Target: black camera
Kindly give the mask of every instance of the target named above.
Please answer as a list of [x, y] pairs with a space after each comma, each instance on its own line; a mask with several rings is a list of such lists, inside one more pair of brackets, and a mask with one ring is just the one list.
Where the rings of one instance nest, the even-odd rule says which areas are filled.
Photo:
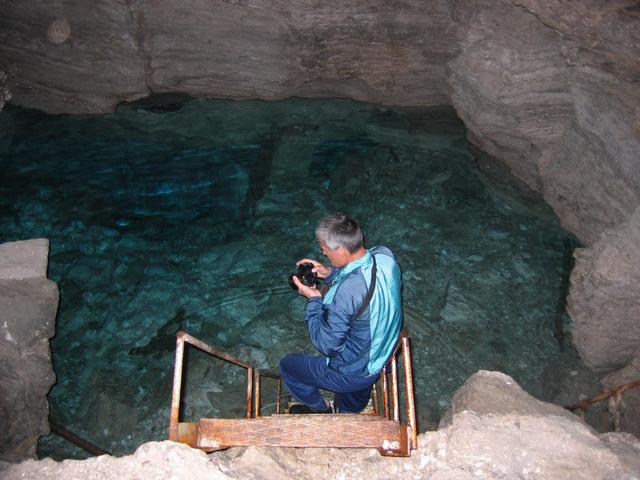
[[318, 279], [317, 274], [312, 271], [315, 266], [311, 263], [303, 263], [298, 266], [297, 272], [294, 274], [289, 276], [289, 283], [292, 289], [299, 290], [293, 280], [294, 276], [298, 278], [303, 285], [313, 287], [317, 285]]

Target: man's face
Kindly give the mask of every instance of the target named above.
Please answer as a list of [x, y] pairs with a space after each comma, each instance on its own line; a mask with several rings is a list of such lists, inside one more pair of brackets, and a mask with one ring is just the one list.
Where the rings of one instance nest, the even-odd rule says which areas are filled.
[[348, 262], [345, 248], [340, 246], [333, 250], [327, 246], [325, 242], [319, 239], [319, 245], [322, 252], [330, 261], [333, 266], [337, 267], [341, 267], [345, 266]]

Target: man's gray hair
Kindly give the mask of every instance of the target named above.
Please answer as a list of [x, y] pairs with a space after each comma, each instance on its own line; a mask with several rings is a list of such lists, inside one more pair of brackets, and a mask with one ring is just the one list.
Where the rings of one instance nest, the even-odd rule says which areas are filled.
[[340, 246], [344, 247], [351, 253], [355, 252], [364, 245], [363, 233], [357, 221], [344, 214], [335, 214], [324, 217], [319, 220], [315, 233], [318, 240], [324, 242], [330, 249], [334, 250]]

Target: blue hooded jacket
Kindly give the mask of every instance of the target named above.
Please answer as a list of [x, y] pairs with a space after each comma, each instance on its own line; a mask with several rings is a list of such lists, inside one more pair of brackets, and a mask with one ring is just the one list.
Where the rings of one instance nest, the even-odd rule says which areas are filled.
[[[329, 367], [349, 376], [367, 376], [377, 374], [382, 368], [391, 353], [398, 338], [402, 324], [401, 275], [400, 269], [391, 251], [385, 247], [373, 247], [366, 252], [364, 256], [341, 268], [333, 268], [331, 274], [324, 281], [332, 286], [323, 298], [313, 296], [307, 303], [305, 316], [308, 326], [311, 341], [318, 351], [327, 357]], [[373, 261], [375, 255], [377, 269], [375, 289], [369, 305], [357, 319], [353, 318], [366, 298], [371, 280]]]

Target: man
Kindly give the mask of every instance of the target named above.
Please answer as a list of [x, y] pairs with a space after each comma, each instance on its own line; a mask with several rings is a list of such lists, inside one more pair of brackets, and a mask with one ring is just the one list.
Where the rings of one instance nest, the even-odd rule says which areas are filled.
[[323, 254], [330, 260], [331, 268], [313, 259], [301, 259], [297, 263], [312, 263], [314, 272], [330, 287], [323, 298], [319, 288], [303, 285], [297, 277], [292, 277], [300, 294], [308, 298], [305, 315], [311, 342], [323, 356], [300, 354], [288, 354], [280, 362], [281, 375], [293, 397], [303, 404], [291, 406], [290, 413], [332, 413], [331, 406], [320, 393], [319, 388], [337, 393], [334, 408], [341, 413], [359, 413], [366, 407], [372, 389], [399, 336], [402, 322], [401, 287], [401, 273], [393, 255], [385, 246], [365, 250], [362, 231], [356, 221], [342, 213], [321, 218], [316, 229], [316, 236]]

